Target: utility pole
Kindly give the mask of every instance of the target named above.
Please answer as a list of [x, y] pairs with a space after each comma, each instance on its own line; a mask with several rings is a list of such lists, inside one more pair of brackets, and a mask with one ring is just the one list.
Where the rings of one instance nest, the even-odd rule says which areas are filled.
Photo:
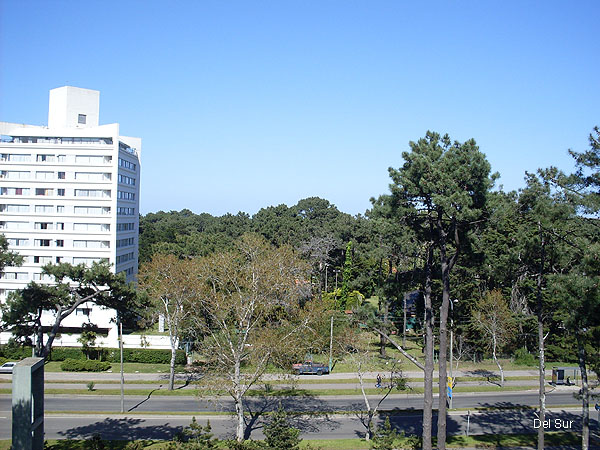
[[[449, 386], [453, 389], [454, 382], [453, 371], [453, 304], [459, 300], [450, 300], [449, 304], [450, 304], [451, 315], [450, 320], [451, 320], [450, 327], [450, 369], [449, 374], [451, 381], [452, 386]], [[453, 391], [452, 394], [449, 398], [449, 408], [452, 409], [453, 397]]]
[[406, 348], [406, 339], [407, 319], [407, 293], [404, 294], [403, 303], [403, 337], [402, 344], [403, 348]]
[[329, 371], [331, 374], [332, 362], [332, 352], [333, 332], [333, 315], [331, 316], [330, 329], [330, 348], [329, 367]]
[[124, 382], [123, 359], [123, 342], [122, 323], [119, 319], [119, 331], [120, 339], [119, 337], [120, 345], [120, 384], [121, 384], [120, 388], [121, 392], [120, 391], [121, 396], [120, 401], [121, 413], [124, 413]]

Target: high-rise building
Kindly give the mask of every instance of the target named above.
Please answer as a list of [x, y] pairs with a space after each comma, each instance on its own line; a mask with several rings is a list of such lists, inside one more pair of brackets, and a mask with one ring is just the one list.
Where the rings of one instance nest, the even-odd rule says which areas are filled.
[[[0, 122], [0, 232], [8, 239], [9, 249], [20, 253], [24, 258], [23, 266], [6, 268], [0, 280], [0, 302], [12, 291], [25, 287], [30, 281], [51, 282], [41, 274], [44, 264], [62, 262], [88, 265], [95, 261], [108, 261], [116, 273], [124, 272], [130, 282], [135, 279], [138, 263], [138, 237], [141, 139], [119, 135], [119, 124], [99, 125], [99, 91], [67, 86], [50, 90], [48, 127]], [[81, 307], [63, 323], [64, 330], [76, 333], [83, 323], [91, 322], [109, 334], [109, 342], [115, 338], [114, 312], [87, 303]]]

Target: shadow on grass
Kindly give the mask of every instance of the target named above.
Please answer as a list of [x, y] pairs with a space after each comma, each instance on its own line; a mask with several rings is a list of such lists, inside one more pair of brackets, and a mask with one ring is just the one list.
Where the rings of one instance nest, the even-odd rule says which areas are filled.
[[477, 369], [475, 370], [471, 370], [467, 372], [473, 376], [481, 377], [485, 377], [487, 382], [501, 387], [500, 379], [500, 375], [492, 371], [487, 370], [483, 369]]

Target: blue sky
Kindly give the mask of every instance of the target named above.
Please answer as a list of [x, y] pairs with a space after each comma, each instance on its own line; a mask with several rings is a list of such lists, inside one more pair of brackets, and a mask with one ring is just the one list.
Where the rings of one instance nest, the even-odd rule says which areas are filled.
[[100, 123], [120, 122], [122, 134], [143, 137], [141, 212], [183, 209], [216, 214], [256, 211], [262, 207], [284, 203], [291, 205], [308, 196], [322, 196], [350, 214], [362, 213], [370, 206], [369, 198], [387, 192], [389, 167], [402, 165], [401, 152], [430, 129], [460, 140], [475, 138], [507, 190], [522, 187], [524, 172], [551, 165], [571, 170], [567, 149], [586, 150], [588, 133], [600, 122], [598, 2], [508, 1], [503, 2], [307, 1], [32, 1], [0, 0], [0, 117], [2, 121], [47, 124], [48, 90], [65, 85], [101, 90]]

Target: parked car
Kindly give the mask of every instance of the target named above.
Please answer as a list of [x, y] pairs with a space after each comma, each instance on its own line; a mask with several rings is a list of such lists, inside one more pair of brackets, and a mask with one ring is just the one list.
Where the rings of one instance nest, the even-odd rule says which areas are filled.
[[8, 373], [12, 374], [14, 366], [16, 365], [16, 362], [7, 362], [0, 366], [0, 373]]
[[329, 373], [329, 366], [319, 363], [315, 363], [312, 361], [306, 361], [303, 363], [293, 364], [293, 370], [296, 375], [307, 374], [312, 374], [321, 375]]

